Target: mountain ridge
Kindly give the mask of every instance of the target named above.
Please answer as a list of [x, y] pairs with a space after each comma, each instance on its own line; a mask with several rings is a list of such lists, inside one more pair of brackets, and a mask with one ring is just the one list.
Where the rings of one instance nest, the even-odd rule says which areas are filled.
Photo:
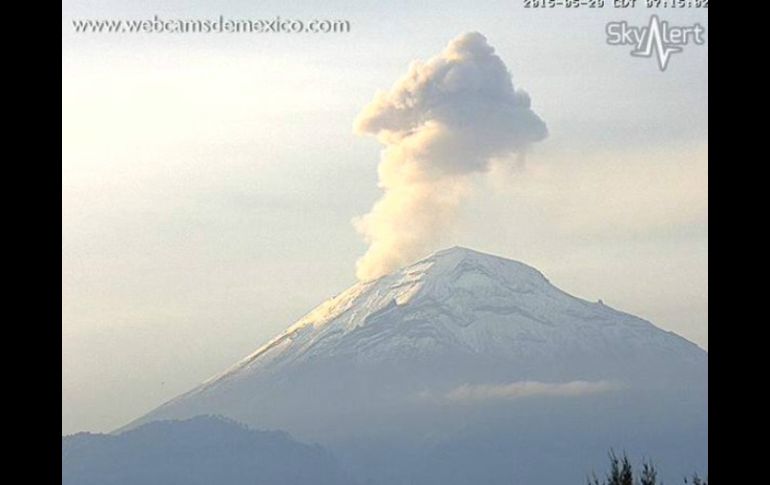
[[260, 483], [267, 485], [319, 485], [353, 485], [353, 480], [343, 471], [335, 457], [324, 447], [300, 442], [284, 431], [259, 431], [222, 416], [203, 415], [184, 420], [154, 421], [116, 435], [79, 433], [62, 437], [62, 485], [166, 485], [170, 484], [207, 485], [214, 483], [233, 485]]
[[[406, 378], [428, 381], [432, 378], [422, 363], [431, 359], [453, 361], [445, 367], [458, 369], [456, 375], [464, 377], [454, 385], [504, 383], [516, 380], [568, 381], [585, 379], [592, 373], [595, 381], [616, 379], [608, 369], [623, 367], [628, 361], [616, 351], [623, 348], [626, 355], [643, 354], [645, 359], [694, 361], [696, 367], [705, 360], [706, 352], [682, 337], [655, 327], [652, 323], [598, 302], [591, 302], [571, 295], [556, 287], [537, 269], [520, 262], [457, 246], [435, 253], [395, 272], [367, 282], [360, 282], [319, 305], [280, 334], [234, 365], [159, 407], [161, 411], [249, 380], [264, 380], [300, 369], [316, 374], [326, 361], [338, 366], [337, 360], [362, 368], [390, 365], [415, 368]], [[485, 382], [482, 370], [466, 373], [460, 361], [470, 362], [467, 367], [523, 369], [520, 373], [489, 371]], [[563, 372], [545, 372], [537, 370], [547, 366]], [[438, 379], [440, 387], [446, 388], [450, 379]], [[594, 354], [605, 356], [598, 363]]]
[[664, 449], [671, 477], [705, 467], [707, 427], [708, 354], [696, 345], [645, 320], [602, 304], [577, 298], [556, 287], [538, 270], [519, 262], [456, 246], [436, 253], [388, 275], [354, 285], [313, 309], [286, 330], [229, 368], [124, 427], [123, 431], [154, 420], [183, 419], [202, 414], [220, 414], [259, 429], [281, 429], [304, 441], [321, 443], [341, 458], [359, 482], [381, 485], [420, 483], [432, 485], [539, 483], [566, 484], [585, 473], [582, 464], [602, 461], [608, 448], [625, 448], [637, 454], [659, 457]]

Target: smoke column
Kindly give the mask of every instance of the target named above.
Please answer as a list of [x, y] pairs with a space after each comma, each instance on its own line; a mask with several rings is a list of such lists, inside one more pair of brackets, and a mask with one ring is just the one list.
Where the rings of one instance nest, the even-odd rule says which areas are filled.
[[376, 278], [413, 261], [435, 249], [442, 235], [452, 227], [461, 204], [471, 190], [471, 175], [488, 171], [492, 160], [524, 154], [528, 146], [547, 137], [546, 124], [532, 111], [529, 94], [514, 88], [510, 73], [483, 35], [474, 32], [464, 34], [451, 41], [442, 53], [426, 62], [413, 61], [407, 73], [386, 92], [379, 92], [357, 117], [353, 126], [356, 133], [374, 135], [384, 146], [378, 168], [379, 185], [385, 191], [370, 211], [352, 222], [370, 246], [357, 263], [357, 277], [364, 281]]

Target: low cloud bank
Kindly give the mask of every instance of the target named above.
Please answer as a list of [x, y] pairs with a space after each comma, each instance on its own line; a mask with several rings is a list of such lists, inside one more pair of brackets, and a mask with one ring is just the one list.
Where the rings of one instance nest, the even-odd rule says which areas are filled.
[[462, 385], [443, 395], [445, 399], [452, 402], [466, 402], [496, 400], [510, 400], [541, 396], [566, 397], [576, 397], [606, 392], [617, 389], [619, 386], [615, 383], [604, 381], [582, 381], [578, 380], [564, 383], [548, 383], [533, 381], [523, 381], [497, 385]]

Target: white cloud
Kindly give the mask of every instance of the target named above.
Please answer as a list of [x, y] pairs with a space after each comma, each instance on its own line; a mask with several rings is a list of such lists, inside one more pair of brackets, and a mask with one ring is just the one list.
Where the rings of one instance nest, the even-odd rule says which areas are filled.
[[510, 400], [541, 396], [564, 397], [576, 397], [606, 392], [618, 388], [617, 384], [606, 381], [582, 381], [578, 380], [564, 383], [548, 383], [533, 381], [522, 381], [497, 385], [462, 385], [445, 394], [444, 399], [453, 402], [463, 402], [497, 400]]

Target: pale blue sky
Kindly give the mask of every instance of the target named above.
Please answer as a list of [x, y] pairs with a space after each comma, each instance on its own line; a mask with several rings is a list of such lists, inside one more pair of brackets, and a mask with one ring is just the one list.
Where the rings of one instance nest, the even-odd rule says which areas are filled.
[[[63, 2], [63, 323], [63, 432], [111, 430], [216, 373], [254, 349], [316, 305], [355, 282], [354, 263], [366, 249], [349, 220], [366, 212], [379, 195], [376, 170], [380, 147], [375, 140], [352, 135], [353, 119], [378, 89], [387, 89], [412, 61], [436, 55], [454, 36], [473, 29], [483, 33], [512, 72], [515, 85], [531, 93], [533, 108], [548, 124], [551, 136], [532, 150], [523, 173], [505, 174], [480, 183], [445, 246], [458, 244], [516, 259], [537, 267], [562, 290], [639, 315], [708, 347], [707, 214], [708, 46], [692, 47], [673, 57], [667, 72], [660, 72], [652, 59], [631, 58], [627, 49], [605, 45], [604, 26], [609, 19], [645, 24], [650, 14], [643, 9], [591, 11], [527, 10], [514, 0], [505, 2], [358, 2], [208, 2], [190, 6], [189, 2]], [[72, 17], [151, 18], [155, 13], [168, 17], [250, 17], [346, 18], [352, 22], [352, 32], [338, 35], [75, 35], [69, 30]], [[708, 25], [706, 12], [660, 13], [667, 20]]]

